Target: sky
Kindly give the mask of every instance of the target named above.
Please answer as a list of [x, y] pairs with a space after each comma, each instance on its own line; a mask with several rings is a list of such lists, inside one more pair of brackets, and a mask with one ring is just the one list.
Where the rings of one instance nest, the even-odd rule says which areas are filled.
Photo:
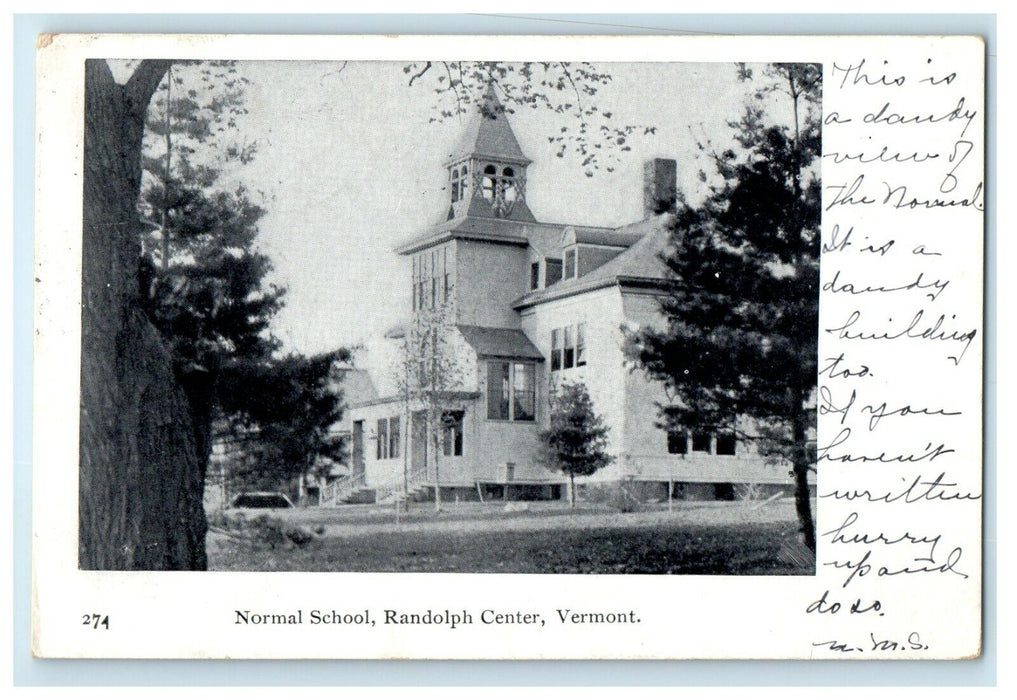
[[[287, 287], [286, 304], [272, 324], [286, 351], [312, 353], [361, 344], [369, 349], [382, 334], [410, 313], [410, 262], [392, 251], [397, 244], [443, 221], [448, 203], [445, 157], [460, 139], [466, 124], [455, 117], [435, 123], [433, 84], [409, 86], [401, 62], [239, 62], [238, 72], [250, 81], [246, 88], [247, 115], [238, 123], [241, 138], [258, 143], [256, 159], [232, 174], [265, 200], [257, 245], [274, 261], [273, 280]], [[527, 201], [538, 221], [618, 227], [642, 218], [642, 166], [649, 157], [672, 157], [678, 161], [679, 187], [694, 200], [702, 190], [696, 141], [711, 138], [716, 145], [729, 142], [731, 131], [725, 123], [739, 114], [749, 88], [737, 80], [734, 64], [602, 63], [597, 68], [612, 75], [611, 83], [600, 88], [595, 99], [601, 111], [610, 111], [615, 123], [656, 126], [656, 134], [631, 138], [629, 152], [618, 152], [614, 173], [601, 169], [588, 178], [576, 155], [558, 158], [548, 137], [576, 124], [574, 117], [526, 109], [508, 117], [524, 153], [534, 162], [528, 168]]]

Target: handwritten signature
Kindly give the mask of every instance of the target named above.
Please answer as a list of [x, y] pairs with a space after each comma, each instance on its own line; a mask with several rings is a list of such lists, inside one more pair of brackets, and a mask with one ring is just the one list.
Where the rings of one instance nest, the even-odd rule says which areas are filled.
[[924, 643], [918, 632], [910, 632], [905, 639], [901, 635], [895, 639], [891, 638], [878, 637], [870, 631], [868, 643], [848, 642], [834, 639], [811, 643], [813, 647], [824, 647], [831, 651], [844, 652], [857, 652], [861, 653], [872, 652], [891, 652], [924, 651], [929, 649], [928, 645]]

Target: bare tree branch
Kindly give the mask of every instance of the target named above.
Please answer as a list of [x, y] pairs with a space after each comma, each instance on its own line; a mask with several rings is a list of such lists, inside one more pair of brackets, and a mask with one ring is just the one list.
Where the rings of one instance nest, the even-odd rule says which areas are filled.
[[413, 75], [410, 79], [408, 85], [412, 86], [415, 80], [421, 77], [429, 71], [432, 66], [432, 62], [428, 60], [423, 69], [419, 72]]

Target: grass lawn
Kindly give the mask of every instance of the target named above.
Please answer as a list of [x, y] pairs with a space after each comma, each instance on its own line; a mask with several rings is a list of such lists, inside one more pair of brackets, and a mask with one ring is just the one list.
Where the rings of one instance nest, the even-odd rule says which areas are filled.
[[289, 516], [293, 521], [325, 525], [325, 534], [302, 547], [266, 545], [219, 536], [209, 538], [209, 565], [213, 570], [407, 572], [662, 574], [813, 575], [814, 565], [801, 556], [796, 521], [786, 507], [772, 507], [764, 513], [751, 513], [736, 503], [718, 507], [685, 507], [674, 513], [656, 512], [623, 514], [607, 512], [570, 512], [556, 509], [510, 514], [492, 509], [435, 514], [419, 513], [396, 526], [390, 511], [383, 521], [377, 510], [327, 512], [311, 509]]

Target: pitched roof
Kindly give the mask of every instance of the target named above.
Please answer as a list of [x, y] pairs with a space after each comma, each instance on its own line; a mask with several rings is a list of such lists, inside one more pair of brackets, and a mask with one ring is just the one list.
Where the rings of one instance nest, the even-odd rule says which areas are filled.
[[522, 331], [517, 329], [496, 328], [466, 325], [458, 325], [457, 328], [468, 343], [480, 357], [492, 357], [512, 359], [530, 359], [543, 361], [544, 357]]
[[405, 255], [453, 238], [467, 238], [521, 246], [532, 245], [544, 254], [541, 248], [534, 244], [534, 240], [542, 241], [539, 245], [544, 246], [543, 241], [557, 238], [559, 242], [563, 226], [494, 218], [471, 216], [467, 215], [446, 221], [399, 245], [395, 251]]
[[561, 245], [569, 245], [574, 243], [605, 246], [622, 247], [626, 248], [635, 244], [645, 235], [645, 231], [638, 231], [632, 232], [616, 229], [611, 229], [599, 227], [573, 226], [567, 226], [562, 237]]
[[373, 400], [377, 398], [377, 391], [369, 373], [362, 369], [350, 369], [343, 372], [340, 386], [343, 393], [344, 400], [347, 405]]
[[668, 227], [659, 220], [650, 220], [637, 225], [625, 227], [624, 232], [634, 234], [641, 230], [645, 232], [636, 243], [603, 265], [580, 277], [563, 280], [545, 288], [528, 293], [511, 304], [517, 310], [549, 301], [625, 282], [629, 283], [655, 286], [667, 279], [667, 267], [659, 256], [667, 249], [670, 239]]

